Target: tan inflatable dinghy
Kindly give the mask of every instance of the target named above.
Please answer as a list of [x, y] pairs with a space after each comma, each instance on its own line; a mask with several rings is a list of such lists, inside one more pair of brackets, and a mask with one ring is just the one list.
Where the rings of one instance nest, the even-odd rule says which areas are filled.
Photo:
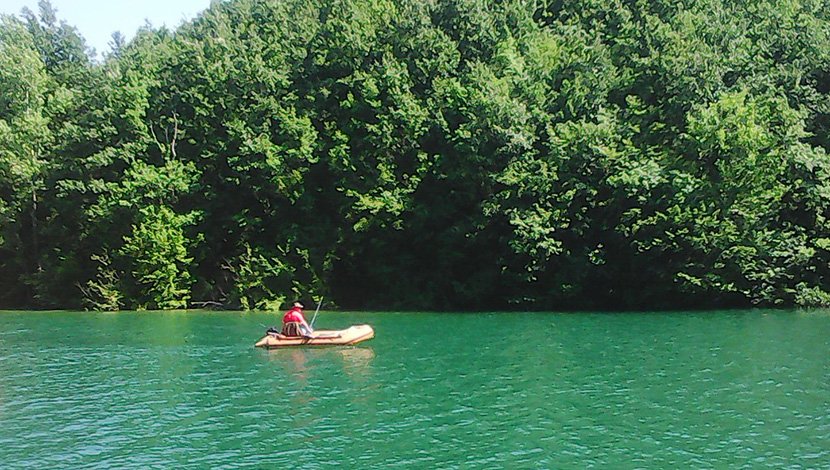
[[316, 330], [309, 337], [297, 336], [286, 336], [279, 333], [268, 333], [261, 339], [255, 343], [255, 347], [263, 347], [269, 349], [273, 348], [307, 346], [325, 346], [352, 345], [374, 338], [374, 331], [370, 325], [362, 324], [364, 325], [355, 325], [343, 330]]

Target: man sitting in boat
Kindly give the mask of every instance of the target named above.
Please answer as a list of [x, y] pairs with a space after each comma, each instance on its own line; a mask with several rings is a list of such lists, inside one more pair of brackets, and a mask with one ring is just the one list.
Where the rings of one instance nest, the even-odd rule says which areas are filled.
[[282, 334], [286, 336], [302, 336], [306, 337], [311, 335], [313, 331], [312, 329], [305, 319], [303, 313], [303, 305], [299, 302], [295, 302], [290, 310], [285, 313], [283, 320]]

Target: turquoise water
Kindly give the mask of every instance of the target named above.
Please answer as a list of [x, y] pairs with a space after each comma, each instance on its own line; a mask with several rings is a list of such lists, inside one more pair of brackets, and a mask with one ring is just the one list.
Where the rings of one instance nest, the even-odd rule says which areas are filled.
[[332, 329], [367, 322], [375, 327], [377, 338], [356, 347], [267, 351], [251, 347], [277, 315], [224, 312], [156, 312], [111, 314], [0, 312], [0, 468], [279, 468], [295, 464], [310, 468], [679, 468], [830, 468], [830, 312], [730, 312], [591, 314], [541, 314], [321, 313], [316, 325]]

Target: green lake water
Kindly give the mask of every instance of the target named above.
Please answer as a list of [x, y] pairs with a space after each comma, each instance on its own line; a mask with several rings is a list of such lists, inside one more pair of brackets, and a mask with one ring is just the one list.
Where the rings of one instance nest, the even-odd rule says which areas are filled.
[[736, 468], [830, 468], [830, 311], [744, 311], [728, 312], [593, 314], [545, 314], [320, 313], [317, 326], [332, 329], [365, 322], [374, 326], [377, 338], [354, 347], [265, 351], [251, 347], [278, 315], [229, 312], [154, 312], [109, 314], [60, 312], [0, 313], [0, 468], [282, 468], [295, 465], [310, 468]]

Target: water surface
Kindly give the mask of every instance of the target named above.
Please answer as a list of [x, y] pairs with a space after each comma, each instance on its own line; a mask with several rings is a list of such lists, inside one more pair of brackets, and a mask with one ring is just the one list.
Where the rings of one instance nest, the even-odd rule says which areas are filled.
[[301, 464], [308, 468], [589, 468], [830, 468], [830, 312], [743, 311], [731, 312], [591, 314], [542, 314], [320, 313], [317, 326], [339, 328], [355, 323], [373, 324], [377, 338], [355, 347], [266, 351], [251, 347], [267, 325], [277, 322], [277, 315], [224, 312], [153, 312], [109, 314], [61, 312], [0, 312], [0, 468], [276, 468]]

